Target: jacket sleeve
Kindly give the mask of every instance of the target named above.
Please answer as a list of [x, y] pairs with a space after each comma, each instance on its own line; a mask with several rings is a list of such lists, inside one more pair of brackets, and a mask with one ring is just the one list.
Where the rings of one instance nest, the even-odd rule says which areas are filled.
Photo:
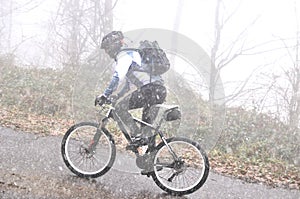
[[118, 73], [116, 72], [115, 72], [108, 87], [105, 89], [104, 94], [107, 98], [109, 96], [117, 89], [119, 81]]
[[[107, 97], [111, 95], [118, 87], [119, 82], [124, 80], [123, 79], [125, 78], [130, 66], [131, 66], [133, 59], [127, 52], [121, 52], [123, 53], [119, 53], [117, 57], [115, 71], [110, 83], [108, 87], [105, 89], [104, 94]], [[121, 90], [124, 90], [125, 92], [125, 88]]]

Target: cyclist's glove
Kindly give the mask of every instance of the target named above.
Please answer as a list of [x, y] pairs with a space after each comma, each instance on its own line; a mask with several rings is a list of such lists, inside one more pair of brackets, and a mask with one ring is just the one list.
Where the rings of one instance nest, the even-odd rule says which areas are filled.
[[104, 95], [100, 95], [96, 97], [95, 102], [95, 106], [100, 105], [101, 106], [105, 103], [107, 102], [107, 97]]

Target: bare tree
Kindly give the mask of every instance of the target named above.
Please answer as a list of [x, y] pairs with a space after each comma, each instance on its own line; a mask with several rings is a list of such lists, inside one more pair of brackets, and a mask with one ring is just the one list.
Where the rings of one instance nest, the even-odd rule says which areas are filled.
[[299, 30], [299, 22], [297, 16], [297, 8], [295, 5], [296, 25], [296, 38], [294, 50], [294, 56], [292, 53], [287, 47], [287, 50], [292, 64], [289, 70], [285, 71], [285, 74], [290, 85], [290, 92], [291, 94], [289, 102], [289, 125], [293, 128], [298, 128], [300, 124], [300, 73], [299, 52], [300, 45]]
[[[226, 47], [222, 37], [226, 30], [224, 30], [230, 22], [238, 10], [240, 5], [238, 4], [234, 10], [229, 14], [224, 14], [225, 6], [225, 0], [217, 0], [216, 4], [215, 17], [214, 40], [213, 45], [211, 49], [211, 68], [210, 73], [209, 94], [209, 98], [212, 106], [216, 101], [221, 99], [217, 99], [216, 92], [218, 91], [219, 87], [218, 83], [219, 81], [218, 77], [222, 69], [229, 65], [238, 57], [247, 54], [247, 52], [252, 51], [260, 45], [256, 45], [251, 47], [245, 47], [247, 33], [249, 28], [254, 25], [258, 18], [254, 18], [252, 22], [245, 27], [240, 32]], [[250, 74], [249, 78], [242, 83], [242, 86], [239, 86], [234, 93], [224, 101], [233, 100], [241, 94], [252, 74]]]
[[288, 47], [286, 41], [282, 39], [283, 44], [285, 47], [291, 64], [281, 67], [283, 73], [279, 76], [274, 76], [273, 74], [273, 79], [276, 83], [272, 89], [275, 94], [278, 98], [282, 98], [278, 101], [284, 103], [277, 103], [278, 109], [280, 110], [281, 114], [285, 112], [287, 115], [287, 121], [291, 129], [299, 128], [300, 122], [300, 74], [299, 51], [300, 45], [298, 28], [297, 26], [295, 45], [292, 47]]
[[12, 0], [6, 1], [1, 0], [0, 3], [0, 17], [1, 21], [0, 28], [0, 40], [3, 47], [1, 48], [5, 48], [7, 52], [10, 52], [11, 48], [11, 42], [12, 30], [13, 22], [12, 24], [13, 14], [13, 2]]
[[[277, 112], [276, 116], [287, 123], [292, 130], [299, 128], [300, 122], [300, 66], [299, 59], [300, 43], [299, 26], [299, 22], [297, 16], [297, 10], [295, 5], [296, 25], [296, 34], [294, 38], [290, 39], [285, 39], [278, 37], [282, 47], [278, 48], [282, 50], [282, 55], [284, 60], [287, 60], [283, 64], [279, 63], [273, 63], [281, 66], [281, 74], [280, 72], [265, 75], [268, 79], [269, 84], [270, 85], [266, 86], [264, 98], [261, 99], [261, 104], [268, 100], [269, 100], [268, 104], [272, 104], [273, 109], [275, 108]], [[266, 109], [268, 107], [263, 107], [263, 105], [260, 105], [261, 107]]]
[[63, 65], [74, 68], [78, 68], [79, 65], [87, 59], [91, 58], [91, 52], [95, 49], [99, 49], [102, 37], [106, 33], [112, 30], [113, 22], [113, 7], [117, 4], [117, 0], [113, 4], [112, 0], [91, 1], [79, 0], [61, 0], [55, 17], [51, 23], [51, 30], [48, 39], [51, 44], [52, 51], [56, 56], [52, 57], [57, 59], [56, 62], [63, 63]]
[[13, 64], [15, 56], [15, 52], [23, 43], [29, 39], [31, 39], [29, 37], [25, 38], [26, 37], [22, 37], [21, 41], [14, 39], [14, 16], [21, 14], [27, 13], [41, 5], [42, 1], [43, 0], [29, 0], [20, 2], [12, 0], [0, 0], [0, 53], [2, 53], [1, 58], [2, 59], [4, 58], [9, 65]]
[[[70, 100], [67, 106], [73, 116], [76, 115], [76, 106], [78, 105], [82, 107], [85, 102], [85, 106], [88, 98], [94, 97], [93, 89], [96, 85], [100, 77], [95, 75], [102, 71], [102, 67], [94, 67], [97, 66], [107, 66], [104, 64], [106, 56], [101, 56], [105, 53], [99, 53], [100, 51], [101, 40], [105, 34], [112, 30], [113, 24], [113, 9], [117, 4], [118, 0], [99, 0], [95, 1], [91, 0], [61, 0], [58, 5], [57, 11], [51, 22], [47, 40], [47, 45], [41, 46], [49, 60], [59, 65], [65, 70], [67, 74], [66, 78], [68, 79], [70, 86], [67, 94]], [[82, 96], [82, 89], [91, 88], [89, 94], [85, 94], [84, 99]]]

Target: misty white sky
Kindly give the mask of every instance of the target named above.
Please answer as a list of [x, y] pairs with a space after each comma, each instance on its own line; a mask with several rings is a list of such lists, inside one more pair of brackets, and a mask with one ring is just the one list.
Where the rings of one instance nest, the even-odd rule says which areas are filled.
[[[199, 44], [210, 56], [210, 50], [213, 44], [214, 34], [214, 20], [216, 1], [208, 0], [154, 0], [150, 1], [146, 0], [121, 0], [116, 8], [115, 25], [116, 29], [127, 30], [138, 28], [164, 28], [177, 31], [187, 36]], [[237, 8], [238, 8], [224, 29], [222, 35], [222, 46], [226, 47], [233, 42], [238, 35], [247, 28], [247, 32], [242, 39], [245, 40], [245, 48], [249, 48], [272, 40], [295, 38], [285, 42], [295, 44], [297, 24], [296, 9], [300, 14], [300, 4], [293, 0], [232, 0], [226, 1], [226, 5], [223, 5], [223, 14], [228, 16]], [[221, 75], [223, 82], [235, 82], [239, 80], [244, 80], [257, 68], [263, 68], [269, 72], [275, 73], [287, 64], [291, 64], [285, 49], [282, 49], [253, 56], [241, 56], [222, 70]], [[252, 51], [254, 53], [283, 47], [283, 42], [279, 41], [270, 43]], [[229, 94], [235, 89], [235, 86], [226, 86], [226, 93]], [[256, 19], [258, 20], [253, 25], [249, 25]], [[268, 69], [265, 69], [267, 65]]]
[[[215, 7], [215, 1], [209, 0], [119, 0], [115, 10], [115, 19], [114, 23], [115, 29], [126, 31], [139, 28], [163, 28], [177, 31], [187, 36], [199, 44], [210, 54], [210, 49], [213, 42], [213, 35]], [[255, 19], [258, 17], [257, 22], [248, 28], [246, 46], [250, 47], [264, 42], [269, 40], [281, 38], [290, 38], [295, 37], [296, 31], [295, 0], [231, 0], [226, 2], [224, 13], [228, 15], [238, 6], [238, 9], [224, 30], [222, 37], [225, 46], [228, 44]], [[29, 12], [16, 14], [13, 19], [16, 20], [15, 27], [16, 32], [14, 36], [17, 38], [22, 34], [24, 38], [38, 35], [42, 38], [43, 32], [47, 32], [46, 28], [48, 24], [49, 17], [55, 13], [54, 6], [59, 1], [51, 0], [44, 0], [40, 6]], [[300, 9], [298, 2], [298, 11]]]
[[[114, 28], [117, 30], [127, 31], [140, 28], [162, 28], [176, 31], [185, 35], [196, 42], [210, 55], [210, 50], [212, 46], [214, 35], [213, 31], [214, 27], [214, 20], [216, 0], [120, 0], [114, 10]], [[300, 13], [300, 3], [295, 0], [229, 0], [222, 6], [223, 10], [222, 14], [229, 16], [236, 8], [238, 8], [224, 29], [222, 36], [222, 47], [224, 48], [233, 42], [237, 36], [247, 27], [247, 33], [243, 38], [246, 48], [254, 46], [271, 40], [275, 40], [280, 38], [287, 39], [296, 38], [297, 19], [295, 9]], [[60, 0], [40, 0], [41, 4], [37, 7], [29, 12], [23, 12], [21, 10], [13, 16], [14, 23], [13, 32], [13, 36], [17, 43], [22, 38], [33, 37], [23, 45], [31, 44], [33, 50], [36, 41], [42, 43], [45, 39], [48, 23], [51, 16], [55, 14], [55, 6]], [[281, 67], [290, 63], [286, 55], [286, 50], [277, 50], [270, 53], [266, 53], [253, 56], [241, 56], [224, 69], [221, 74], [223, 81], [232, 81], [244, 79], [257, 67], [266, 64], [273, 63], [271, 69], [273, 70], [275, 66]], [[254, 51], [260, 51], [283, 47], [283, 42], [273, 42]], [[36, 51], [34, 50], [30, 51], [26, 45], [22, 54], [26, 60], [34, 59]], [[251, 22], [257, 18], [256, 24], [249, 26]], [[295, 42], [295, 39], [286, 42]], [[20, 0], [18, 3], [24, 1], [28, 0]]]

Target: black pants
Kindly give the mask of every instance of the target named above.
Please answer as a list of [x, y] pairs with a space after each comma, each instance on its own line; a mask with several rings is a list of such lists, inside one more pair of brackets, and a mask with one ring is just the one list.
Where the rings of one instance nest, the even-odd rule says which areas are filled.
[[131, 136], [135, 136], [141, 133], [141, 128], [139, 128], [137, 124], [134, 121], [131, 115], [128, 111], [133, 109], [142, 108], [143, 108], [142, 120], [148, 123], [152, 124], [154, 117], [150, 115], [150, 107], [153, 105], [157, 104], [161, 104], [165, 101], [166, 97], [167, 94], [166, 89], [163, 85], [152, 83], [145, 85], [139, 89], [135, 91], [129, 95], [125, 97], [119, 102], [116, 104], [115, 109], [118, 115], [124, 124], [129, 128]]

